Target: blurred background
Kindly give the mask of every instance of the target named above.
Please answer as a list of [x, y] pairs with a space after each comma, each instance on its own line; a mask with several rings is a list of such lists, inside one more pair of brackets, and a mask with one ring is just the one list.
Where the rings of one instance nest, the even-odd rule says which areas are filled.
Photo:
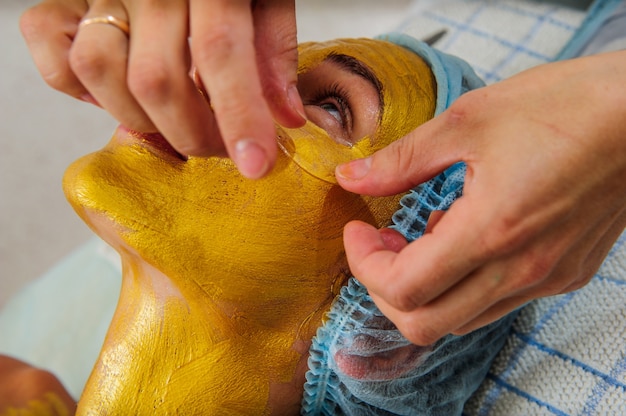
[[[74, 249], [92, 237], [92, 233], [73, 211], [65, 199], [60, 185], [64, 170], [74, 160], [105, 145], [117, 123], [99, 108], [73, 99], [53, 90], [42, 81], [34, 65], [19, 31], [18, 20], [24, 10], [39, 2], [31, 0], [1, 0], [0, 5], [0, 119], [0, 307], [20, 288], [39, 276]], [[352, 0], [296, 0], [299, 37], [300, 41], [323, 40], [341, 37], [369, 37], [392, 30], [400, 24], [414, 0], [361, 0], [357, 3]]]

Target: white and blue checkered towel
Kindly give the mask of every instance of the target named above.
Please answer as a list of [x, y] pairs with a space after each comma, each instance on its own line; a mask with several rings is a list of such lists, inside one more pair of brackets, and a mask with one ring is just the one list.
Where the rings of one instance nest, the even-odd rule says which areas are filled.
[[[511, 333], [480, 388], [466, 405], [464, 413], [470, 415], [626, 415], [626, 232], [615, 245], [598, 272], [587, 286], [573, 293], [534, 301], [524, 308], [514, 323]], [[425, 38], [446, 28], [446, 35], [437, 42], [437, 48], [466, 60], [487, 83], [497, 82], [525, 69], [560, 58], [606, 50], [609, 44], [613, 49], [626, 47], [626, 1], [595, 1], [589, 9], [564, 7], [556, 2], [540, 2], [528, 0], [419, 0], [414, 3], [413, 12], [398, 29], [417, 38]]]
[[[445, 29], [446, 33], [436, 44], [437, 49], [462, 58], [467, 61], [487, 84], [499, 81], [531, 67], [565, 57], [572, 57], [583, 52], [583, 48], [598, 32], [598, 27], [612, 24], [615, 28], [609, 39], [601, 35], [594, 48], [598, 50], [611, 43], [613, 48], [625, 47], [626, 34], [623, 29], [625, 22], [611, 22], [610, 15], [620, 8], [624, 9], [624, 3], [619, 0], [598, 0], [594, 2], [579, 0], [559, 1], [511, 0], [416, 0], [407, 18], [397, 27], [397, 31], [405, 33], [419, 39], [424, 39]], [[576, 7], [566, 7], [562, 4], [581, 3]], [[621, 35], [622, 41], [616, 40]]]
[[467, 415], [626, 415], [626, 233], [623, 233], [590, 283], [580, 290], [563, 295], [536, 300], [523, 309], [513, 325], [513, 330], [504, 347], [496, 358], [482, 386], [466, 406]]

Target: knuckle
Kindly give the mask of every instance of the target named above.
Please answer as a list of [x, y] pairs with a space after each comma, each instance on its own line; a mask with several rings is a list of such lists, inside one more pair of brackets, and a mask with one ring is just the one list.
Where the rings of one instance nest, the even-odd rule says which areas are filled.
[[488, 227], [477, 237], [476, 242], [477, 252], [480, 259], [489, 259], [508, 254], [519, 248], [531, 238], [534, 232], [523, 224], [523, 215], [519, 213], [504, 209], [497, 212], [491, 220]]
[[447, 110], [442, 113], [440, 117], [444, 117], [445, 127], [448, 131], [473, 131], [483, 123], [490, 120], [484, 120], [483, 114], [487, 114], [487, 110], [490, 110], [489, 98], [485, 89], [473, 90], [461, 95], [458, 99], [453, 102]]
[[518, 261], [514, 262], [513, 266], [516, 271], [512, 278], [507, 280], [506, 291], [510, 293], [522, 292], [534, 288], [537, 293], [541, 293], [545, 295], [553, 295], [559, 291], [560, 287], [554, 286], [551, 277], [556, 260], [555, 255], [550, 253], [539, 253], [535, 250], [531, 250], [520, 257]]
[[37, 38], [40, 32], [47, 24], [47, 17], [44, 8], [42, 4], [27, 9], [21, 16], [19, 22], [20, 30], [27, 42]]
[[424, 294], [423, 291], [417, 288], [411, 288], [409, 291], [404, 288], [396, 286], [393, 286], [389, 289], [392, 290], [390, 297], [390, 304], [402, 312], [409, 312], [415, 309], [421, 305], [424, 298]]
[[249, 95], [245, 95], [245, 92], [234, 92], [225, 96], [218, 91], [215, 92], [215, 109], [216, 113], [221, 120], [227, 122], [231, 121], [233, 123], [233, 127], [238, 125], [241, 121], [246, 119], [246, 115], [250, 115], [251, 111], [250, 104], [251, 100], [251, 91]]
[[160, 103], [167, 99], [170, 95], [172, 79], [167, 64], [160, 59], [151, 57], [149, 58], [140, 58], [130, 65], [128, 71], [128, 87], [132, 94], [141, 101], [152, 103]]
[[452, 104], [447, 111], [442, 114], [446, 116], [446, 125], [452, 129], [456, 129], [465, 125], [471, 120], [471, 115], [476, 109], [476, 105], [474, 96], [471, 92], [462, 95], [455, 101]]
[[295, 35], [287, 31], [287, 28], [277, 28], [276, 39], [280, 39], [280, 43], [275, 49], [267, 50], [265, 45], [275, 45], [275, 40], [269, 43], [262, 40], [256, 40], [257, 45], [262, 45], [257, 47], [258, 52], [257, 57], [259, 71], [262, 75], [261, 79], [263, 91], [269, 91], [278, 90], [283, 88], [282, 81], [286, 73], [288, 74], [294, 67], [294, 75], [298, 62], [297, 50], [294, 45], [298, 44]]
[[[546, 280], [546, 275], [540, 265], [533, 265], [526, 268], [515, 274], [507, 286], [507, 291], [515, 293], [526, 290], [530, 288], [536, 287]], [[545, 285], [542, 291], [548, 289]]]
[[559, 288], [552, 293], [554, 294], [559, 294], [566, 293], [578, 290], [585, 286], [590, 282], [594, 275], [592, 272], [587, 274], [581, 274], [581, 275], [569, 280]]
[[217, 68], [223, 63], [228, 61], [234, 50], [242, 40], [235, 39], [235, 34], [237, 33], [231, 25], [227, 23], [223, 23], [212, 26], [204, 32], [202, 36], [192, 39], [191, 45], [191, 49], [194, 60], [199, 65], [205, 66], [210, 69]]
[[389, 155], [392, 162], [394, 166], [398, 166], [400, 171], [410, 171], [412, 167], [415, 160], [419, 160], [418, 148], [416, 147], [414, 141], [410, 140], [401, 140], [398, 146], [393, 146]]
[[75, 45], [70, 49], [69, 58], [69, 63], [70, 67], [74, 73], [82, 82], [93, 83], [100, 82], [104, 77], [106, 73], [108, 64], [106, 53], [97, 48], [84, 47], [81, 43]]
[[405, 190], [417, 186], [421, 181], [414, 179], [412, 174], [419, 166], [418, 161], [423, 160], [419, 153], [421, 153], [417, 144], [407, 138], [404, 138], [392, 143], [383, 150], [384, 158], [380, 152], [375, 153], [373, 157], [372, 171], [393, 169], [393, 172], [402, 172], [410, 174], [397, 175], [393, 174], [375, 175], [374, 180], [379, 181], [385, 189], [389, 186], [393, 186], [393, 189], [400, 189]]
[[44, 81], [48, 85], [54, 89], [60, 91], [65, 92], [69, 92], [74, 86], [71, 75], [70, 71], [64, 71], [45, 69], [41, 69], [41, 75]]
[[403, 322], [397, 325], [399, 330], [403, 336], [413, 343], [420, 346], [427, 346], [436, 342], [442, 335], [439, 331], [428, 323], [421, 322], [418, 324], [411, 319]]
[[543, 259], [543, 268], [537, 271], [536, 281], [532, 282], [536, 285], [534, 292], [535, 296], [542, 297], [557, 295], [577, 290], [583, 287], [591, 280], [596, 272], [587, 270], [579, 265], [571, 265], [565, 266], [561, 265], [554, 267], [558, 260], [554, 258]]
[[271, 32], [267, 31], [258, 32], [258, 37], [254, 39], [261, 55], [261, 62], [273, 65], [276, 58], [290, 61], [293, 63], [297, 62], [297, 37], [295, 32], [291, 28], [289, 22], [279, 22], [272, 27]]
[[412, 146], [412, 141], [402, 139], [396, 142], [395, 142], [387, 148], [387, 157], [394, 165], [398, 164], [402, 164], [402, 168], [407, 166], [413, 158], [415, 150], [414, 146]]
[[509, 252], [515, 245], [514, 238], [502, 232], [488, 231], [479, 240], [479, 250], [483, 258], [494, 258]]
[[552, 256], [537, 256], [533, 255], [531, 259], [527, 260], [527, 268], [524, 272], [526, 278], [521, 280], [528, 285], [534, 285], [544, 281], [549, 277], [553, 269], [555, 261]]

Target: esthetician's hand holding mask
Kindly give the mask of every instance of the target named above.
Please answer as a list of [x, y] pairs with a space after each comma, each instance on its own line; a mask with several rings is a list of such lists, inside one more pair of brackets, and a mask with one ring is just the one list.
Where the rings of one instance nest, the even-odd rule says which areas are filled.
[[[255, 182], [242, 177], [229, 159], [194, 158], [184, 161], [159, 135], [139, 134], [120, 127], [107, 147], [75, 162], [68, 170], [63, 183], [69, 200], [81, 217], [122, 255], [123, 283], [119, 303], [98, 361], [79, 402], [78, 414], [147, 414], [153, 412], [187, 414], [239, 413], [244, 414], [297, 414], [300, 404], [310, 340], [334, 297], [349, 275], [343, 250], [342, 229], [349, 220], [358, 219], [378, 227], [387, 225], [400, 197], [373, 198], [360, 196], [309, 173], [306, 163], [297, 157], [312, 149], [320, 155], [337, 144], [367, 155], [393, 142], [433, 116], [435, 109], [435, 81], [429, 68], [415, 53], [388, 42], [362, 39], [301, 45], [298, 83], [309, 122], [301, 132], [312, 142], [279, 153], [275, 167], [267, 177]], [[281, 129], [285, 144], [303, 139], [289, 138], [289, 129]]]
[[[297, 50], [295, 4], [294, 0], [234, 1], [230, 0], [153, 2], [148, 0], [46, 0], [26, 12], [19, 23], [38, 69], [49, 85], [76, 98], [95, 104], [105, 109], [125, 126], [139, 131], [150, 132], [160, 131], [182, 155], [204, 156], [229, 154], [245, 176], [257, 178], [266, 174], [274, 164], [277, 152], [273, 119], [288, 127], [299, 127], [305, 122], [301, 99], [296, 88]], [[190, 60], [211, 96], [211, 107], [198, 95], [189, 77]]]

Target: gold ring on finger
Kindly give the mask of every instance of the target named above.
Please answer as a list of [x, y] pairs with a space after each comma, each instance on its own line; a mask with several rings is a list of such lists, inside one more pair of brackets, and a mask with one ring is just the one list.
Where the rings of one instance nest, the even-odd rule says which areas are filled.
[[130, 32], [130, 28], [128, 22], [117, 18], [111, 15], [105, 16], [99, 16], [87, 18], [82, 20], [79, 24], [79, 28], [92, 24], [108, 24], [114, 26], [120, 30], [128, 37]]

